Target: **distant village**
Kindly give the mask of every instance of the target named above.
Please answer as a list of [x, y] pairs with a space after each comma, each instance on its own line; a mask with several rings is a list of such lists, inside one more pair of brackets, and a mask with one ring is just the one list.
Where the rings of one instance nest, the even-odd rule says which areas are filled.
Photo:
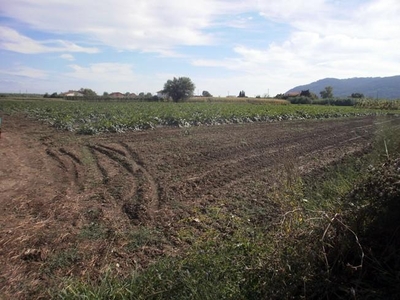
[[[62, 93], [55, 93], [49, 94], [47, 93], [43, 96], [46, 98], [62, 98], [77, 99], [81, 97], [92, 98], [102, 97], [108, 99], [120, 99], [118, 100], [127, 99], [125, 100], [134, 99], [151, 99], [156, 100], [169, 99], [168, 95], [161, 90], [155, 94], [149, 93], [151, 92], [145, 93], [142, 92], [138, 94], [129, 92], [124, 93], [118, 92], [113, 92], [111, 93], [105, 92], [101, 95], [99, 95], [91, 89], [86, 88], [82, 88], [79, 90], [70, 90], [66, 92]], [[233, 95], [229, 94], [224, 97], [231, 98], [247, 98], [245, 91], [241, 90], [238, 95]], [[213, 95], [207, 91], [204, 91], [200, 94], [195, 94], [191, 97], [213, 97]], [[266, 93], [263, 97], [264, 98], [270, 97]], [[260, 96], [255, 97], [260, 99]]]
[[[98, 98], [100, 97], [105, 99], [126, 100], [142, 99], [151, 100], [164, 100], [169, 98], [167, 94], [162, 91], [158, 91], [155, 95], [149, 92], [146, 93], [142, 92], [138, 94], [129, 92], [124, 93], [120, 92], [113, 92], [111, 93], [105, 92], [101, 95], [99, 95], [91, 89], [86, 88], [82, 88], [79, 90], [70, 90], [66, 92], [62, 93], [54, 93], [50, 94], [48, 93], [44, 94], [44, 98], [59, 98], [78, 99], [82, 97], [89, 98]], [[194, 95], [191, 97], [214, 97], [207, 91], [203, 91], [201, 95]], [[230, 95], [226, 97], [235, 97], [237, 96]], [[240, 91], [242, 92], [244, 97], [244, 91]]]
[[[150, 98], [156, 96], [159, 98], [165, 98], [165, 93], [164, 95], [161, 91], [154, 95], [150, 93], [139, 93], [139, 94], [127, 92], [128, 93], [114, 92], [110, 93], [104, 92], [102, 96], [104, 97], [118, 99], [142, 98]], [[98, 96], [95, 92], [89, 89], [82, 89], [78, 91], [74, 90], [70, 90], [67, 92], [58, 94], [57, 96], [60, 97], [91, 97]]]

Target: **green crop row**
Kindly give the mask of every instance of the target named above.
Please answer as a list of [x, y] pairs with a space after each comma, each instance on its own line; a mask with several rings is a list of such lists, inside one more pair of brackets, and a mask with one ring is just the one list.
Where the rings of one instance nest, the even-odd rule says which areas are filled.
[[214, 125], [234, 123], [245, 123], [261, 121], [278, 121], [283, 120], [348, 117], [382, 113], [382, 111], [349, 107], [316, 106], [308, 105], [278, 105], [268, 104], [258, 105], [247, 103], [157, 103], [151, 102], [125, 103], [121, 102], [113, 103], [72, 102], [32, 101], [1, 101], [0, 106], [0, 111], [4, 113], [22, 112], [35, 119], [43, 121], [59, 129], [77, 132], [83, 134], [93, 134], [105, 132], [122, 132], [130, 130], [140, 130], [164, 126], [175, 126], [184, 127], [204, 125]]

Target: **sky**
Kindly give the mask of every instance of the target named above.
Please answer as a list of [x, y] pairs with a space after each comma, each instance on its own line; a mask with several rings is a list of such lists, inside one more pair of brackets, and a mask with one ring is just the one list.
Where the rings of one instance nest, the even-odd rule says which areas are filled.
[[194, 1], [169, 0], [2, 0], [0, 6], [0, 92], [25, 93], [59, 93], [88, 87], [101, 95], [105, 92], [155, 93], [163, 88], [167, 80], [177, 77], [189, 77], [196, 86], [195, 95], [207, 91], [215, 96], [238, 95], [243, 89], [247, 96], [274, 96], [297, 86], [325, 78], [381, 77], [400, 75], [400, 0], [198, 0]]

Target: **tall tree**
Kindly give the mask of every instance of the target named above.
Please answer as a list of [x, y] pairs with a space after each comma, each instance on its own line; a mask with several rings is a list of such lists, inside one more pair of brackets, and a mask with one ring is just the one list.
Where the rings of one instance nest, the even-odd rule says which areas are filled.
[[80, 91], [85, 97], [95, 97], [97, 96], [96, 92], [91, 89], [87, 88], [81, 88]]
[[320, 92], [321, 97], [325, 99], [329, 98], [333, 98], [333, 88], [330, 86], [326, 86], [324, 90]]
[[184, 101], [192, 96], [195, 89], [195, 86], [191, 79], [187, 77], [183, 77], [175, 78], [175, 76], [173, 80], [169, 80], [165, 83], [164, 88], [162, 92], [172, 98], [173, 101], [176, 102]]

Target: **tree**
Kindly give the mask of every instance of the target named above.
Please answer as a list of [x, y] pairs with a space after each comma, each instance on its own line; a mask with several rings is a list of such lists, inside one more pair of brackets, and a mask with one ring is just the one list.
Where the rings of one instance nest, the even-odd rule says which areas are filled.
[[360, 93], [352, 93], [351, 96], [351, 98], [364, 98], [364, 94]]
[[109, 93], [105, 91], [103, 94], [103, 97], [108, 97], [109, 95]]
[[242, 98], [246, 97], [245, 93], [246, 92], [242, 90], [242, 92], [241, 90], [238, 96], [239, 97], [244, 97]]
[[81, 88], [80, 91], [85, 97], [95, 97], [97, 96], [96, 92], [91, 89], [87, 88]]
[[183, 101], [191, 97], [192, 96], [195, 89], [195, 86], [191, 79], [187, 77], [183, 77], [175, 78], [175, 76], [173, 80], [169, 80], [165, 83], [164, 87], [165, 88], [161, 91], [169, 96], [167, 97], [171, 97], [174, 102], [178, 102]]
[[213, 97], [212, 94], [211, 94], [207, 91], [203, 91], [202, 94], [203, 97]]
[[302, 90], [300, 94], [300, 96], [309, 97], [311, 97], [311, 94], [309, 90]]
[[330, 86], [326, 86], [324, 90], [320, 92], [320, 94], [323, 99], [332, 98], [333, 98], [333, 88]]
[[300, 94], [300, 97], [305, 97], [313, 99], [318, 99], [318, 97], [315, 93], [311, 92], [309, 91], [311, 90], [302, 90]]

